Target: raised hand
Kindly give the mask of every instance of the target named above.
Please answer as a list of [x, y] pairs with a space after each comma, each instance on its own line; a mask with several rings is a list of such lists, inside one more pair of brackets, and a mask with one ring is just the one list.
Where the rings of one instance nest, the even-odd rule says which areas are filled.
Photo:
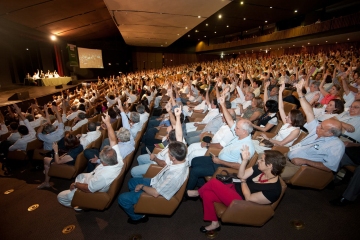
[[182, 108], [180, 105], [179, 107], [174, 109], [174, 113], [176, 117], [180, 117], [180, 116], [182, 112]]
[[218, 101], [221, 105], [225, 104], [225, 98], [226, 97], [222, 96], [218, 98]]
[[103, 122], [106, 124], [111, 124], [110, 121], [110, 117], [108, 113], [107, 112], [103, 114], [105, 115], [101, 117]]
[[297, 90], [297, 92], [301, 92], [304, 85], [304, 79], [301, 79], [295, 86]]
[[249, 146], [246, 145], [245, 144], [241, 150], [241, 153], [242, 161], [248, 161], [250, 158]]
[[284, 91], [285, 87], [285, 82], [283, 82], [280, 87], [279, 90], [279, 94], [281, 92], [282, 93]]

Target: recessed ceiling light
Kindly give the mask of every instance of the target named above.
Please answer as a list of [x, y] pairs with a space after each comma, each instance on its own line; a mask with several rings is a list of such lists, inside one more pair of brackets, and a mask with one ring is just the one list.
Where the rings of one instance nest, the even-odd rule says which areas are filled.
[[195, 30], [195, 32], [198, 32], [198, 30]]
[[205, 25], [208, 26], [208, 24]]
[[271, 48], [270, 47], [270, 49], [271, 49]]
[[265, 23], [267, 23], [267, 20], [265, 20]]
[[179, 35], [178, 33], [177, 35]]
[[295, 46], [294, 44], [293, 46]]
[[328, 42], [327, 40], [326, 42]]
[[246, 32], [247, 32], [247, 31], [246, 30]]
[[162, 44], [161, 47], [163, 46]]
[[187, 36], [190, 37], [190, 35]]
[[336, 44], [338, 43], [337, 41]]
[[297, 13], [297, 10], [293, 11], [296, 13]]
[[30, 49], [26, 48], [27, 51]]
[[309, 42], [308, 45], [310, 44]]
[[188, 27], [185, 27], [185, 29], [188, 29]]
[[246, 18], [243, 18], [243, 20], [246, 20]]
[[215, 31], [214, 33], [216, 33]]
[[240, 3], [242, 6], [244, 2], [242, 1]]
[[201, 18], [201, 16], [198, 16], [198, 18]]
[[349, 38], [346, 40], [351, 40]]
[[204, 36], [205, 38], [207, 37], [205, 36]]
[[200, 39], [197, 40], [200, 41]]
[[318, 43], [317, 45], [319, 45]]
[[226, 26], [229, 27], [229, 25]]
[[54, 41], [56, 40], [56, 36], [55, 35], [51, 35], [50, 38], [53, 42]]
[[261, 48], [260, 51], [262, 50]]
[[222, 17], [222, 15], [220, 13], [218, 17], [220, 20]]

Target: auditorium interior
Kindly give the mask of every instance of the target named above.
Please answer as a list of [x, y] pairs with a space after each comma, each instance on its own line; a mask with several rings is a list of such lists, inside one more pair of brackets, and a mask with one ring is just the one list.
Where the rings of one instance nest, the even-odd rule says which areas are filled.
[[[17, 104], [24, 112], [36, 99], [40, 106], [53, 101], [53, 95], [58, 95], [63, 91], [72, 91], [107, 78], [130, 75], [134, 73], [148, 74], [152, 72], [174, 72], [186, 65], [194, 68], [206, 62], [232, 61], [238, 58], [260, 60], [280, 57], [287, 55], [315, 56], [320, 52], [326, 53], [340, 51], [357, 52], [354, 58], [359, 64], [360, 42], [360, 2], [353, 0], [309, 0], [297, 1], [275, 0], [264, 1], [258, 0], [184, 0], [180, 1], [152, 0], [26, 0], [4, 1], [0, 1], [0, 67], [0, 111], [6, 112], [12, 104]], [[171, 215], [148, 214], [150, 221], [136, 225], [127, 224], [128, 217], [118, 204], [117, 195], [128, 191], [128, 182], [131, 178], [130, 168], [138, 165], [136, 159], [141, 153], [142, 142], [137, 138], [136, 148], [122, 177], [121, 183], [104, 209], [85, 209], [78, 211], [60, 205], [56, 196], [62, 191], [68, 189], [75, 177], [51, 177], [51, 188], [37, 189], [44, 177], [41, 161], [27, 158], [14, 161], [12, 174], [6, 174], [4, 167], [0, 172], [0, 212], [2, 216], [0, 230], [2, 239], [198, 239], [360, 239], [360, 232], [355, 229], [359, 226], [360, 198], [345, 207], [332, 206], [329, 201], [341, 195], [347, 187], [346, 183], [330, 184], [319, 189], [288, 184], [285, 193], [272, 215], [262, 224], [239, 224], [222, 222], [222, 231], [205, 234], [198, 231], [199, 227], [204, 225], [202, 201], [180, 201], [177, 207]], [[70, 50], [72, 45], [80, 48], [101, 50], [103, 66], [97, 68], [86, 68], [72, 62]], [[32, 76], [40, 73], [44, 74], [34, 80]], [[48, 70], [53, 77], [47, 77]]]

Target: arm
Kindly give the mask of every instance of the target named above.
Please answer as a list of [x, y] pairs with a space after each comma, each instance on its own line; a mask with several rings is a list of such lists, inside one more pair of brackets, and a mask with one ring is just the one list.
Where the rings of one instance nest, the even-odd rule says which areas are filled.
[[106, 124], [108, 132], [109, 142], [110, 140], [110, 146], [112, 147], [118, 144], [114, 129], [113, 129], [111, 124], [110, 121], [110, 117], [107, 112], [105, 115], [105, 117], [102, 117], [102, 121]]
[[151, 186], [147, 186], [140, 184], [136, 186], [135, 191], [136, 192], [141, 191], [139, 190], [143, 190], [146, 193], [156, 198], [156, 197], [160, 196], [160, 195], [155, 188], [149, 187]]
[[321, 93], [324, 97], [329, 93], [327, 92], [326, 92], [323, 86], [324, 86], [326, 77], [328, 76], [325, 74], [323, 80], [322, 80], [320, 85], [319, 88], [319, 89]]
[[240, 165], [239, 163], [225, 161], [220, 159], [217, 157], [213, 156], [212, 159], [214, 163], [223, 165], [227, 167], [235, 169], [239, 169]]
[[61, 115], [58, 110], [57, 106], [52, 106], [52, 109], [55, 114], [56, 114], [58, 122], [60, 123], [58, 124], [63, 123]]
[[264, 138], [266, 139], [278, 146], [283, 146], [292, 141], [298, 137], [300, 132], [300, 129], [296, 129], [294, 130], [285, 138], [281, 141], [274, 140], [270, 138], [271, 139]]
[[325, 166], [322, 162], [314, 162], [306, 159], [300, 158], [294, 158], [290, 161], [294, 164], [299, 166], [304, 165], [312, 166], [312, 167], [316, 168], [329, 172], [331, 172], [331, 170]]
[[264, 100], [263, 98], [264, 106], [268, 100], [268, 88], [270, 84], [270, 83], [268, 80], [265, 84], [264, 93]]
[[315, 119], [315, 118], [312, 107], [307, 101], [302, 92], [302, 88], [304, 83], [303, 79], [296, 84], [296, 87], [300, 102], [302, 108], [305, 113], [308, 124], [309, 123]]
[[285, 88], [285, 83], [283, 82], [279, 89], [279, 90], [278, 107], [281, 119], [284, 124], [286, 121], [286, 115], [284, 110], [283, 97], [283, 92]]
[[182, 142], [183, 140], [183, 135], [181, 123], [180, 119], [182, 111], [182, 109], [183, 108], [179, 107], [175, 109], [176, 123], [175, 127], [176, 139], [177, 141]]
[[342, 81], [342, 85], [345, 95], [347, 95], [351, 92], [350, 91], [349, 87], [345, 79], [344, 78], [340, 78], [342, 79], [341, 83]]
[[230, 114], [226, 108], [225, 102], [225, 98], [224, 97], [220, 97], [219, 100], [220, 104], [222, 108], [223, 114], [230, 128], [235, 124], [233, 123], [235, 123]]
[[[82, 191], [82, 192], [89, 193], [93, 193], [89, 190], [88, 185], [89, 184], [76, 182], [72, 184], [74, 185], [73, 186], [78, 189]], [[70, 188], [71, 190], [71, 187]]]

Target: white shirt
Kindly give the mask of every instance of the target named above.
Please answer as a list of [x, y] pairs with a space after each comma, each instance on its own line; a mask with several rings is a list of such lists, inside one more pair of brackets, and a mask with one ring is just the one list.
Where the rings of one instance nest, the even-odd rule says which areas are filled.
[[217, 108], [211, 108], [211, 106], [208, 106], [209, 111], [208, 113], [199, 124], [206, 124], [208, 123], [215, 117], [219, 114], [219, 109]]
[[[42, 117], [38, 117], [40, 118], [34, 120], [34, 121], [29, 122], [32, 127], [34, 128], [39, 127], [44, 120], [46, 120], [45, 118], [41, 116]], [[20, 126], [21, 125], [25, 125], [24, 122], [25, 121], [19, 121]]]
[[75, 182], [84, 183], [88, 184], [88, 188], [90, 192], [107, 192], [109, 189], [110, 185], [113, 181], [120, 173], [123, 166], [123, 160], [120, 154], [119, 145], [114, 145], [116, 146], [111, 147], [116, 151], [118, 163], [115, 165], [109, 166], [105, 166], [102, 164], [98, 165], [92, 172], [88, 173], [83, 173], [77, 176], [75, 180]]
[[68, 119], [66, 120], [72, 120], [76, 117], [77, 117], [80, 112], [85, 113], [85, 112], [81, 110], [77, 110], [76, 112], [73, 112], [69, 114], [66, 118]]
[[[11, 133], [9, 137], [8, 136], [7, 141], [12, 142], [10, 143], [15, 143], [17, 140], [21, 138], [21, 136], [19, 132], [13, 132], [15, 133]], [[24, 125], [26, 124], [22, 124], [20, 125]]]
[[140, 123], [142, 127], [145, 122], [146, 124], [146, 120], [147, 121], [149, 117], [149, 113], [145, 112], [141, 114], [139, 114], [140, 116]]
[[0, 135], [2, 135], [8, 133], [8, 129], [6, 125], [3, 123], [1, 124]]
[[71, 131], [75, 131], [76, 130], [85, 124], [88, 123], [88, 119], [86, 117], [85, 119], [78, 121], [71, 129]]
[[83, 149], [87, 149], [85, 148], [94, 141], [98, 139], [100, 137], [101, 133], [100, 131], [96, 130], [97, 131], [93, 131], [86, 133], [88, 134], [82, 134], [82, 135], [79, 140], [80, 140], [80, 142], [83, 147]]
[[355, 132], [351, 132], [345, 131], [343, 134], [348, 136], [354, 139], [359, 142], [360, 142], [360, 115], [354, 116], [350, 116], [349, 112], [346, 111], [338, 115], [337, 118], [338, 120], [351, 125], [355, 128]]
[[159, 194], [163, 196], [165, 199], [170, 200], [182, 186], [188, 176], [189, 172], [189, 170], [187, 162], [186, 162], [178, 164], [166, 165], [156, 176], [152, 178], [150, 183], [151, 187], [155, 188]]
[[16, 141], [13, 145], [9, 147], [9, 151], [13, 151], [18, 150], [26, 151], [27, 145], [27, 143], [32, 141], [36, 139], [36, 132], [35, 132], [33, 127], [32, 127], [27, 119], [24, 122], [26, 127], [28, 128], [29, 132], [28, 134], [23, 136]]
[[220, 128], [215, 134], [212, 139], [211, 143], [218, 143], [223, 147], [225, 147], [235, 136], [234, 137], [233, 133], [230, 128], [227, 124], [222, 125]]
[[131, 126], [130, 131], [130, 132], [134, 139], [135, 139], [138, 132], [142, 129], [142, 125], [139, 123], [141, 122], [137, 123], [136, 123]]

